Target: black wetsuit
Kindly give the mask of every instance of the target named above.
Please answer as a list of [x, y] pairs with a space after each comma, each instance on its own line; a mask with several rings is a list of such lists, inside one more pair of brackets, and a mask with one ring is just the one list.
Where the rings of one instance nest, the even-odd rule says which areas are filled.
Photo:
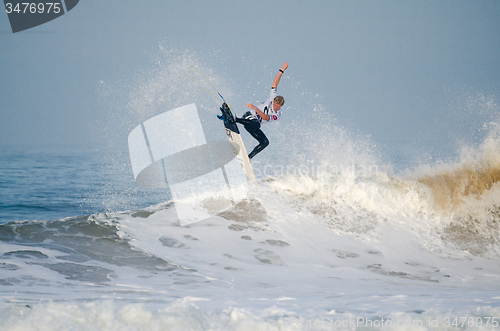
[[261, 125], [257, 119], [249, 119], [250, 112], [246, 112], [242, 118], [236, 118], [236, 122], [244, 125], [244, 128], [260, 143], [252, 151], [248, 156], [251, 159], [269, 145], [269, 141], [263, 131], [260, 129]]

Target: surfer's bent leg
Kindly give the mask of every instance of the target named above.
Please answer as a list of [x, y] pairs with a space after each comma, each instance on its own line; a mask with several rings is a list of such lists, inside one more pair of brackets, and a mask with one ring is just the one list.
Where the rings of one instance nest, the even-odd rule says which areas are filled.
[[244, 128], [260, 143], [252, 151], [248, 156], [251, 159], [269, 145], [269, 141], [266, 136], [260, 128], [260, 122], [245, 119], [237, 118], [236, 122], [244, 125]]
[[256, 139], [258, 140], [260, 144], [256, 146], [248, 156], [251, 159], [257, 154], [259, 153], [265, 148], [269, 145], [269, 141], [263, 132], [259, 129], [255, 131], [252, 132], [245, 127], [250, 134]]

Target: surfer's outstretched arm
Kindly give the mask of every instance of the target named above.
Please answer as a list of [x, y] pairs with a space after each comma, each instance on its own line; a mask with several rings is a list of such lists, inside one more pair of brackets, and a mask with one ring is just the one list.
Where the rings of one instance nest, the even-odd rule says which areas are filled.
[[272, 88], [276, 89], [280, 81], [281, 77], [283, 73], [288, 67], [288, 63], [286, 62], [285, 62], [278, 73], [274, 79], [272, 84]]
[[258, 109], [257, 107], [250, 103], [248, 103], [246, 104], [247, 108], [253, 109], [263, 120], [268, 121], [269, 121], [270, 117], [269, 115], [265, 114]]

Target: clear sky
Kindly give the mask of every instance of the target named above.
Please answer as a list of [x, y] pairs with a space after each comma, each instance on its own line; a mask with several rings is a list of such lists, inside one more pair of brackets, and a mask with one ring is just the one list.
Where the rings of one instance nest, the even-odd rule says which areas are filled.
[[[109, 120], [110, 104], [99, 89], [99, 82], [122, 85], [133, 84], [138, 74], [149, 70], [161, 47], [190, 53], [229, 80], [233, 93], [245, 95], [236, 103], [258, 102], [247, 97], [268, 93], [261, 88], [268, 85], [283, 62], [291, 64], [281, 85], [289, 108], [297, 108], [302, 95], [317, 95], [323, 107], [337, 119], [337, 124], [370, 136], [376, 141], [391, 142], [420, 139], [443, 139], [458, 135], [470, 126], [479, 127], [492, 116], [484, 113], [484, 104], [470, 105], [485, 102], [497, 102], [500, 91], [500, 0], [481, 1], [423, 1], [252, 1], [82, 0], [72, 11], [55, 20], [26, 31], [12, 34], [6, 12], [0, 15], [0, 146], [16, 145], [29, 146], [66, 144], [73, 145], [91, 145], [93, 131], [98, 123]], [[306, 121], [311, 112], [303, 103], [295, 114]]]

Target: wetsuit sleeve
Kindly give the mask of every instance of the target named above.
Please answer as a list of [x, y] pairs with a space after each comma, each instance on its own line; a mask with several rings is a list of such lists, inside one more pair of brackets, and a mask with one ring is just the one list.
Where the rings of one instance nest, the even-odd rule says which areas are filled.
[[269, 101], [271, 101], [272, 102], [277, 95], [277, 88], [271, 88], [270, 96], [268, 100]]

